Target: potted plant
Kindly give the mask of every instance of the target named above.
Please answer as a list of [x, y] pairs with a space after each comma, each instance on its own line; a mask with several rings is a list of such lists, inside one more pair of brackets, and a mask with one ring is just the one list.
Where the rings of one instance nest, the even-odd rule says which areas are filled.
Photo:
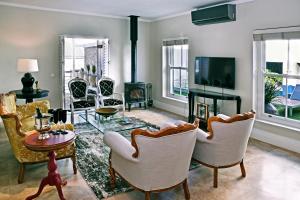
[[97, 78], [96, 73], [96, 66], [94, 65], [92, 65], [92, 73], [89, 78], [90, 78], [90, 84], [94, 87], [96, 87], [97, 83], [96, 85], [96, 76]]
[[96, 66], [94, 64], [92, 67], [92, 73], [95, 74], [96, 74]]
[[276, 107], [272, 104], [273, 99], [277, 97], [281, 88], [282, 82], [282, 78], [280, 77], [271, 77], [267, 76], [266, 78], [265, 76], [265, 113], [273, 114], [274, 115], [278, 115], [278, 111]]

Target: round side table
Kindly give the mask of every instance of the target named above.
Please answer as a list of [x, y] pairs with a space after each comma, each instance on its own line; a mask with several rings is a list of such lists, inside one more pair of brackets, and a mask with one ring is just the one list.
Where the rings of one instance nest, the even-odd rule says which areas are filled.
[[48, 168], [49, 172], [47, 177], [43, 178], [41, 182], [38, 190], [36, 194], [27, 197], [26, 200], [30, 200], [35, 198], [39, 196], [46, 185], [54, 186], [55, 185], [57, 189], [59, 196], [61, 200], [65, 200], [65, 199], [62, 192], [62, 185], [66, 185], [67, 183], [66, 181], [62, 181], [60, 175], [57, 170], [57, 166], [55, 157], [56, 155], [54, 151], [65, 147], [69, 145], [74, 142], [75, 138], [75, 133], [71, 131], [66, 131], [69, 133], [62, 135], [50, 135], [50, 138], [43, 140], [39, 140], [38, 138], [40, 133], [36, 131], [32, 131], [35, 132], [26, 137], [24, 141], [24, 145], [29, 149], [33, 151], [44, 152], [49, 152], [48, 156], [49, 156]]
[[22, 90], [17, 90], [9, 91], [16, 94], [16, 98], [19, 99], [25, 99], [26, 101], [26, 103], [30, 103], [33, 102], [33, 99], [47, 97], [49, 92], [49, 90], [45, 90], [41, 89], [37, 90], [38, 89], [34, 89], [32, 93], [23, 93]]

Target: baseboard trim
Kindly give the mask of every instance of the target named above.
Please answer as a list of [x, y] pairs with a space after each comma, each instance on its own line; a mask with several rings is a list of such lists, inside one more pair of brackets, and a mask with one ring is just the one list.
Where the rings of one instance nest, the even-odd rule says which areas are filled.
[[172, 113], [177, 114], [181, 116], [187, 117], [188, 115], [188, 107], [182, 106], [183, 107], [176, 106], [166, 103], [164, 103], [160, 101], [154, 100], [153, 103], [154, 103], [154, 107], [167, 111]]
[[251, 136], [253, 138], [270, 144], [295, 152], [300, 153], [300, 140], [298, 140], [291, 138], [286, 137], [263, 130], [257, 128], [253, 128]]

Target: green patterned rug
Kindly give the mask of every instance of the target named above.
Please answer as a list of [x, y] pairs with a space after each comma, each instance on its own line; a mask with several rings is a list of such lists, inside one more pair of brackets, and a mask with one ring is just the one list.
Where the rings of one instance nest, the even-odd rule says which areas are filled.
[[[108, 170], [109, 168], [109, 158], [110, 148], [104, 144], [103, 139], [103, 133], [98, 130], [103, 130], [97, 125], [85, 122], [87, 123], [80, 123], [75, 125], [76, 139], [76, 144], [77, 164], [80, 171], [83, 177], [87, 183], [94, 192], [98, 199], [106, 198], [120, 193], [127, 192], [134, 189], [125, 181], [117, 177], [116, 186], [113, 190], [110, 186], [110, 178]], [[125, 123], [119, 119], [110, 120], [109, 124], [111, 124], [111, 130], [116, 130], [122, 135], [130, 140], [130, 133], [133, 129], [127, 128], [131, 125], [129, 123]], [[136, 118], [126, 118], [125, 121], [132, 123], [132, 127], [138, 125], [139, 128], [146, 129], [153, 131], [160, 128], [156, 126], [143, 121]], [[200, 166], [196, 163], [192, 162], [190, 169], [198, 168], [196, 167]], [[110, 129], [106, 123], [106, 130]], [[118, 128], [116, 129], [116, 123], [118, 123]]]
[[[80, 171], [83, 177], [87, 183], [94, 192], [98, 199], [101, 199], [109, 197], [119, 193], [126, 192], [133, 190], [123, 179], [117, 178], [116, 186], [114, 190], [110, 186], [110, 178], [108, 170], [109, 166], [108, 158], [109, 159], [110, 148], [104, 144], [103, 139], [103, 133], [101, 132], [90, 123], [81, 123], [75, 125], [76, 139], [76, 144], [77, 164]], [[147, 123], [135, 118], [128, 118], [132, 123], [139, 124], [141, 128], [151, 130], [151, 131], [156, 130], [160, 127]], [[120, 128], [116, 131], [125, 137], [130, 139], [130, 133], [132, 129], [128, 129], [128, 124], [124, 125], [125, 131]], [[114, 127], [112, 120], [112, 127]], [[143, 126], [140, 124], [144, 124]]]

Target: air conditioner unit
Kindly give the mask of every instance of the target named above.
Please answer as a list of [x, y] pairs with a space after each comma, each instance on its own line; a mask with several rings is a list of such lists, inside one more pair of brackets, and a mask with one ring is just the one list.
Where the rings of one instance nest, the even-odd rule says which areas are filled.
[[224, 5], [219, 5], [206, 8], [202, 8], [191, 12], [192, 23], [196, 25], [202, 25], [220, 23], [232, 21], [236, 21], [236, 5], [230, 4], [222, 4]]

